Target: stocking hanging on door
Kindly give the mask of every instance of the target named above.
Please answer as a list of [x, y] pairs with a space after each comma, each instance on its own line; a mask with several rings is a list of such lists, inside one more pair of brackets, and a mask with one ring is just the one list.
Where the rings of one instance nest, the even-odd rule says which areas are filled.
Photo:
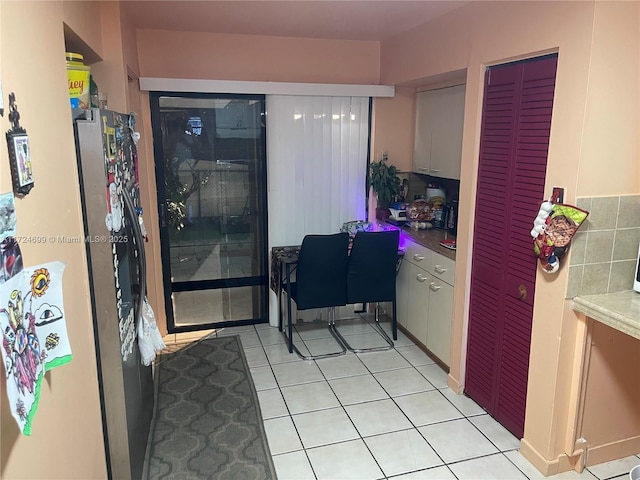
[[543, 271], [547, 273], [554, 273], [558, 271], [561, 260], [568, 250], [571, 241], [576, 232], [588, 215], [588, 212], [574, 206], [547, 201], [542, 203], [541, 207], [535, 220], [531, 234], [534, 239], [534, 249]]

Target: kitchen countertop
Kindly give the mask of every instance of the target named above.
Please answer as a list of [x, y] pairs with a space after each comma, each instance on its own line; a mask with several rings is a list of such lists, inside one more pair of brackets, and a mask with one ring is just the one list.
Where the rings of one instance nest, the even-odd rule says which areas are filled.
[[593, 319], [609, 326], [619, 331], [634, 337], [640, 340], [640, 293], [631, 290], [620, 292], [601, 294], [577, 296], [573, 298], [573, 310], [580, 312]]
[[407, 226], [402, 227], [398, 227], [402, 233], [401, 236], [408, 238], [416, 243], [455, 261], [456, 257], [456, 251], [444, 247], [439, 244], [440, 241], [447, 240], [456, 239], [456, 237], [445, 230], [432, 228], [423, 230], [414, 230]]

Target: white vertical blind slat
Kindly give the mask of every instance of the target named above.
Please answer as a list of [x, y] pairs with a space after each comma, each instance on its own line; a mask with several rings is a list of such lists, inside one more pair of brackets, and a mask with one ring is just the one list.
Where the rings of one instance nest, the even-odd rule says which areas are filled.
[[[336, 233], [345, 221], [364, 220], [366, 213], [365, 191], [368, 131], [368, 97], [343, 97], [266, 95], [267, 123], [267, 150], [269, 247], [300, 244], [304, 235]], [[270, 324], [277, 325], [276, 296], [270, 291]]]

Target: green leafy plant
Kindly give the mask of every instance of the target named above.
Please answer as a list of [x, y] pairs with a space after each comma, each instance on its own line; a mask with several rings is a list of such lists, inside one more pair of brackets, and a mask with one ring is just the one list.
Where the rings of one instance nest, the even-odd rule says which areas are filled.
[[202, 171], [197, 169], [198, 160], [181, 160], [177, 157], [165, 158], [165, 184], [167, 204], [168, 224], [177, 231], [182, 230], [185, 226], [185, 221], [188, 215], [186, 202], [189, 197], [201, 188], [206, 186], [211, 175], [211, 171]]
[[399, 177], [397, 168], [393, 165], [387, 164], [387, 157], [385, 153], [380, 161], [371, 163], [369, 181], [377, 195], [378, 203], [378, 207], [384, 209], [388, 208], [393, 199], [393, 197], [399, 193], [401, 189], [401, 181]]

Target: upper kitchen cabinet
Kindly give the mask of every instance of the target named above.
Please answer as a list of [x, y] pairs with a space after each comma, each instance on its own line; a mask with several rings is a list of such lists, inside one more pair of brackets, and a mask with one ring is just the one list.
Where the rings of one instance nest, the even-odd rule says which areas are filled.
[[444, 178], [460, 179], [460, 169], [462, 146], [462, 138], [464, 118], [465, 84], [450, 87], [424, 91], [416, 93], [416, 115], [415, 138], [413, 161], [413, 172]]

